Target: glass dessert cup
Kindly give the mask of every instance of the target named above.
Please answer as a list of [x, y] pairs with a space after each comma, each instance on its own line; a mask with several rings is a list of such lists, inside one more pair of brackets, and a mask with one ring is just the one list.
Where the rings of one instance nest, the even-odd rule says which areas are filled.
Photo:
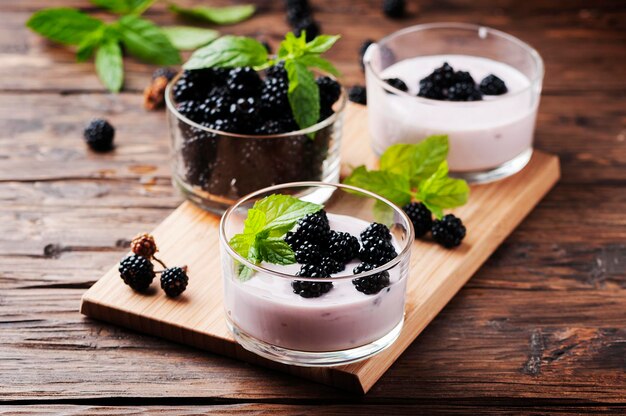
[[177, 109], [173, 94], [173, 87], [180, 74], [168, 84], [165, 94], [168, 122], [171, 139], [171, 162], [173, 183], [187, 199], [204, 209], [220, 215], [241, 197], [257, 190], [280, 183], [306, 181], [338, 182], [340, 169], [340, 147], [346, 98], [343, 89], [340, 97], [333, 107], [335, 113], [309, 128], [275, 135], [255, 135], [231, 133], [212, 129], [199, 124], [182, 115]]
[[[367, 358], [389, 347], [399, 336], [404, 320], [404, 306], [411, 248], [414, 238], [413, 228], [405, 213], [390, 202], [370, 192], [346, 185], [317, 182], [300, 182], [275, 186], [258, 191], [243, 198], [225, 212], [220, 223], [220, 243], [223, 275], [225, 312], [228, 326], [238, 343], [251, 352], [274, 361], [298, 366], [330, 366], [347, 364]], [[311, 278], [296, 276], [300, 264], [283, 266], [262, 263], [256, 266], [236, 253], [228, 243], [235, 234], [242, 232], [247, 213], [257, 200], [273, 194], [289, 194], [309, 202], [324, 203], [332, 229], [349, 232], [357, 237], [371, 222], [380, 221], [380, 215], [384, 215], [393, 237], [392, 241], [398, 254], [392, 261], [370, 271], [354, 275], [352, 270], [360, 261], [355, 260], [347, 265], [344, 271], [327, 278]], [[375, 294], [367, 295], [357, 290], [351, 280], [387, 272], [390, 284]], [[291, 283], [295, 281], [320, 282], [332, 282], [332, 289], [320, 297], [304, 298], [293, 292]], [[254, 272], [249, 279], [238, 277], [242, 266], [248, 266]]]
[[[536, 115], [540, 99], [544, 69], [542, 59], [533, 48], [516, 38], [503, 32], [478, 25], [454, 23], [438, 23], [413, 26], [391, 34], [369, 48], [364, 56], [368, 102], [368, 114], [372, 149], [380, 156], [388, 146], [398, 143], [416, 143], [433, 134], [448, 134], [449, 140], [448, 164], [453, 175], [475, 183], [489, 182], [509, 176], [521, 170], [531, 158]], [[509, 90], [506, 94], [495, 96], [485, 95], [482, 101], [441, 101], [417, 96], [420, 80], [442, 65], [446, 61], [456, 70], [468, 71], [477, 82], [487, 75], [492, 73], [504, 80]], [[407, 84], [409, 91], [404, 92], [390, 86], [383, 79], [399, 77]]]

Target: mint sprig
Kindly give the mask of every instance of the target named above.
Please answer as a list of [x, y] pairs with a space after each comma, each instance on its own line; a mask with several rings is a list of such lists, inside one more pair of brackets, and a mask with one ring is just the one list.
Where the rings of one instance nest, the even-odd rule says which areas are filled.
[[[108, 23], [73, 8], [64, 7], [43, 9], [34, 13], [26, 23], [27, 27], [44, 37], [56, 42], [77, 47], [76, 56], [80, 63], [96, 55], [96, 71], [103, 84], [112, 92], [118, 92], [123, 84], [123, 60], [121, 56], [122, 46], [124, 51], [146, 62], [162, 65], [172, 65], [181, 63], [180, 50], [194, 49], [207, 44], [217, 37], [217, 32], [213, 30], [182, 26], [176, 26], [169, 28], [162, 28], [139, 16], [154, 4], [155, 0], [89, 0], [94, 4], [105, 9], [109, 12], [122, 15], [118, 21]], [[218, 24], [231, 24], [248, 18], [255, 12], [255, 7], [250, 5], [226, 7], [185, 9], [172, 4], [169, 9], [179, 14], [199, 13], [202, 20]]]
[[422, 201], [437, 218], [442, 218], [444, 209], [457, 207], [465, 204], [469, 196], [469, 187], [464, 180], [449, 178], [448, 173], [448, 165], [446, 159], [448, 151], [448, 136], [440, 135], [429, 137], [417, 144], [397, 144], [388, 148], [380, 157], [380, 170], [369, 170], [364, 166], [359, 166], [345, 179], [344, 183], [369, 190], [382, 196], [400, 207], [414, 200]]
[[[275, 194], [264, 198], [256, 202], [252, 208], [248, 210], [248, 214], [244, 224], [243, 232], [235, 235], [229, 241], [230, 246], [240, 255], [255, 265], [264, 261], [268, 263], [284, 265], [295, 263], [295, 255], [292, 249], [282, 238], [287, 232], [294, 227], [298, 220], [308, 214], [316, 212], [322, 209], [321, 205], [308, 202], [287, 195]], [[249, 268], [242, 265], [239, 269], [239, 279], [246, 280], [252, 276], [252, 272]]]
[[260, 42], [255, 39], [246, 37], [228, 35], [220, 38], [212, 42], [208, 45], [195, 51], [187, 62], [183, 66], [184, 69], [191, 70], [212, 67], [229, 67], [252, 66], [260, 66], [265, 64], [268, 60], [267, 50]]

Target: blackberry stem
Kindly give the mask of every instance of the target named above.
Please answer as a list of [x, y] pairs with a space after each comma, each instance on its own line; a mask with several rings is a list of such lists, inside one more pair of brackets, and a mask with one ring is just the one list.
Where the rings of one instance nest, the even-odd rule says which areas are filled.
[[154, 256], [153, 255], [153, 260], [160, 264], [162, 267], [167, 268], [167, 267], [164, 262], [163, 262]]

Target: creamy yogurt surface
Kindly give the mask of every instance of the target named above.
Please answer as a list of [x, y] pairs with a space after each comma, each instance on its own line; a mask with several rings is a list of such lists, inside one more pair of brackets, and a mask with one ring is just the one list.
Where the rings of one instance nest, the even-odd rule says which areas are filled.
[[[538, 103], [538, 91], [533, 91], [530, 81], [524, 74], [512, 66], [486, 58], [463, 55], [432, 55], [403, 60], [388, 67], [381, 73], [380, 78], [400, 78], [408, 85], [410, 96], [399, 94], [390, 94], [380, 87], [369, 67], [367, 73], [368, 109], [372, 146], [377, 154], [382, 154], [386, 148], [395, 143], [416, 143], [433, 134], [445, 134], [449, 136], [450, 149], [448, 163], [452, 171], [477, 171], [494, 168], [531, 149]], [[483, 101], [465, 102], [441, 101], [415, 97], [419, 90], [419, 81], [445, 62], [449, 63], [456, 71], [468, 71], [478, 84], [488, 74], [495, 74], [507, 84], [508, 93], [498, 96], [483, 96]]]

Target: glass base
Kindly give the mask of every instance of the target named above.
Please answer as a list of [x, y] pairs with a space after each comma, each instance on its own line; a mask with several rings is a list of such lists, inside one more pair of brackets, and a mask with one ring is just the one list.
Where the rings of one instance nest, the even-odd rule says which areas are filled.
[[[171, 178], [173, 186], [178, 189], [185, 198], [193, 203], [197, 206], [207, 211], [221, 216], [228, 208], [236, 203], [238, 199], [232, 200], [228, 198], [216, 196], [206, 192], [197, 187], [191, 185], [174, 173]], [[296, 196], [301, 199], [312, 203], [323, 204], [332, 196], [332, 190], [322, 188]], [[339, 167], [338, 165], [325, 177], [321, 181], [328, 183], [339, 183]]]
[[463, 179], [472, 184], [482, 184], [500, 180], [515, 174], [522, 170], [529, 162], [532, 156], [533, 148], [531, 147], [512, 159], [497, 167], [484, 171], [458, 172], [450, 172], [450, 176], [456, 178]]
[[352, 363], [366, 359], [382, 351], [394, 343], [399, 336], [404, 322], [404, 318], [388, 333], [384, 336], [368, 344], [347, 350], [323, 352], [310, 352], [293, 350], [276, 346], [259, 340], [247, 334], [238, 327], [227, 317], [226, 320], [229, 329], [234, 336], [236, 341], [245, 349], [267, 359], [285, 364], [298, 366], [311, 367], [322, 367], [343, 365]]

